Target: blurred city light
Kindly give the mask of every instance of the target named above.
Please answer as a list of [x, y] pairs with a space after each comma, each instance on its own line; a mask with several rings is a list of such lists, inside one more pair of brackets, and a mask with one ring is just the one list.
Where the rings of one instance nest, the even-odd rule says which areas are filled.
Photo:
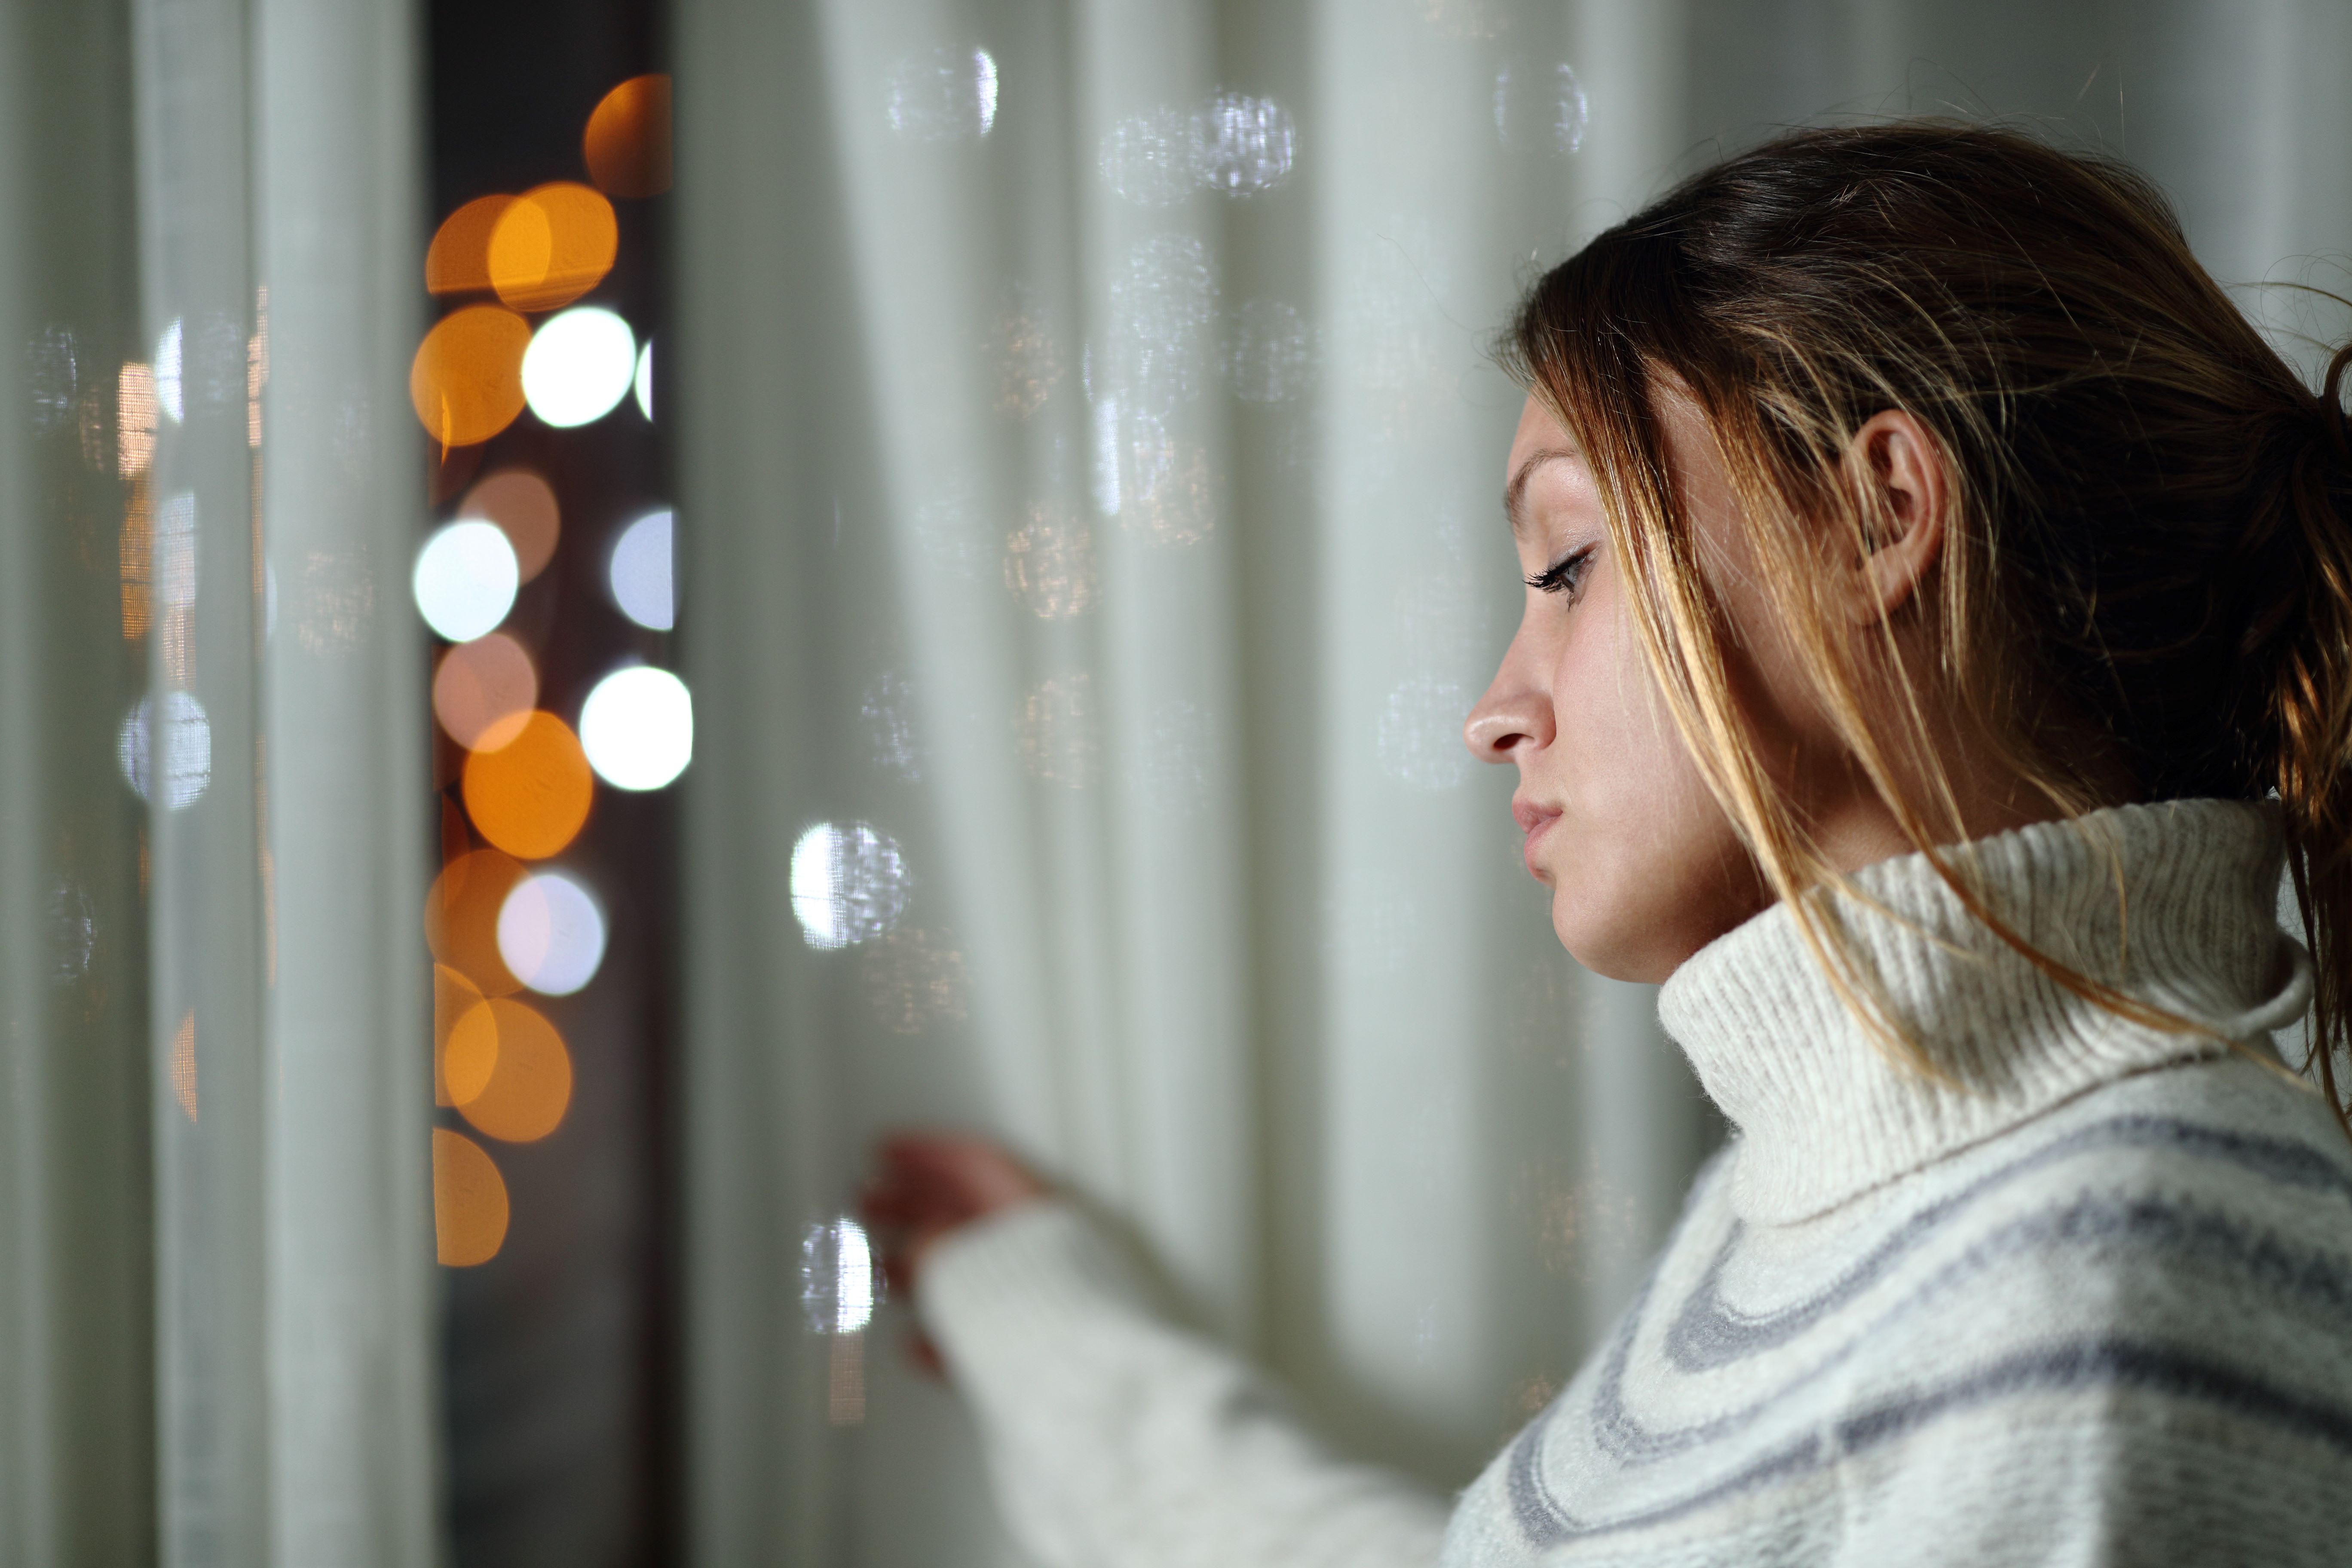
[[169, 1056], [169, 1077], [176, 1102], [191, 1124], [200, 1121], [200, 1105], [197, 1065], [194, 1014], [192, 1010], [184, 1014], [174, 1034]]
[[175, 690], [163, 694], [161, 724], [153, 723], [151, 700], [142, 697], [123, 721], [118, 734], [118, 763], [124, 777], [140, 799], [150, 800], [152, 777], [150, 729], [163, 750], [165, 806], [173, 810], [184, 809], [199, 799], [210, 784], [212, 752], [209, 721], [204, 707], [191, 692]]
[[631, 78], [608, 92], [590, 116], [583, 138], [583, 158], [594, 184], [608, 195], [625, 198], [647, 198], [668, 189], [672, 181], [671, 79], [667, 75], [651, 74]]
[[442, 1045], [442, 1079], [450, 1105], [461, 1108], [477, 1100], [488, 1087], [499, 1063], [498, 1014], [482, 1000], [460, 1011]]
[[501, 211], [490, 235], [487, 258], [490, 284], [503, 302], [521, 311], [539, 312], [571, 303], [604, 279], [617, 254], [618, 226], [610, 203], [598, 192], [576, 182], [562, 181], [536, 186]]
[[862, 1226], [854, 1218], [843, 1217], [810, 1226], [803, 1237], [803, 1300], [810, 1327], [817, 1332], [845, 1335], [859, 1332], [870, 1321], [875, 1305], [874, 1268], [870, 1241]]
[[449, 649], [442, 658], [432, 684], [433, 708], [445, 731], [460, 744], [474, 751], [495, 751], [515, 738], [538, 700], [538, 677], [529, 654], [512, 637], [496, 632]]
[[[648, 338], [664, 317], [667, 219], [655, 195], [671, 183], [670, 84], [614, 42], [604, 12], [530, 16], [453, 11], [435, 16], [430, 189], [440, 222], [423, 258], [429, 312], [411, 377], [435, 521], [502, 534], [514, 581], [502, 618], [431, 648], [432, 776], [443, 866], [423, 913], [434, 973], [436, 1219], [444, 1264], [489, 1263], [490, 1277], [442, 1295], [452, 1514], [447, 1555], [457, 1563], [509, 1562], [518, 1541], [562, 1546], [587, 1527], [598, 1549], [633, 1561], [662, 1558], [640, 1474], [633, 1389], [659, 1390], [670, 1277], [656, 1262], [659, 1216], [674, 1212], [677, 1162], [660, 1131], [674, 1060], [670, 804], [660, 795], [600, 815], [590, 732], [645, 769], [646, 721], [625, 703], [585, 704], [600, 677], [643, 656], [645, 634], [606, 608], [613, 546], [667, 491], [663, 437], [649, 419], [611, 416], [634, 392], [644, 413], [653, 394]], [[124, 517], [152, 520], [165, 498], [134, 485]], [[199, 314], [190, 313], [190, 374], [209, 371]], [[562, 1455], [525, 1446], [524, 1431], [559, 1434]], [[608, 972], [625, 908], [632, 952]], [[289, 622], [311, 584], [288, 577]], [[682, 688], [676, 744], [691, 745]]]
[[600, 681], [583, 706], [580, 741], [595, 773], [617, 787], [635, 791], [658, 790], [672, 782], [691, 761], [693, 728], [690, 693], [683, 682], [668, 671], [640, 665], [616, 671]]
[[653, 344], [650, 337], [640, 350], [634, 379], [635, 396], [643, 416], [649, 422], [654, 419], [653, 395]]
[[428, 292], [436, 295], [489, 290], [491, 286], [488, 266], [488, 244], [499, 219], [516, 199], [509, 194], [497, 194], [479, 197], [463, 204], [444, 219], [430, 243], [425, 258], [425, 282]]
[[893, 72], [886, 95], [885, 114], [895, 132], [914, 141], [940, 142], [984, 136], [992, 130], [998, 110], [999, 78], [995, 59], [987, 50], [944, 48], [903, 59]]
[[[455, 1025], [476, 1005], [486, 999], [483, 991], [468, 976], [446, 963], [434, 964], [434, 1032], [435, 1104], [447, 1108], [455, 1103], [446, 1073], [446, 1050]], [[467, 1087], [467, 1097], [478, 1093], [479, 1084]]]
[[468, 490], [457, 510], [457, 519], [492, 521], [505, 532], [516, 555], [520, 580], [527, 584], [536, 578], [552, 558], [560, 537], [560, 509], [551, 487], [538, 474], [524, 468], [506, 468], [480, 479]]
[[175, 423], [183, 422], [184, 412], [183, 376], [183, 321], [176, 317], [168, 325], [159, 340], [152, 365], [157, 402], [161, 411]]
[[675, 625], [673, 512], [664, 509], [639, 519], [625, 529], [614, 546], [609, 566], [609, 581], [615, 603], [629, 619], [651, 630], [669, 631]]
[[790, 897], [809, 947], [835, 950], [877, 937], [895, 926], [905, 910], [908, 876], [897, 842], [866, 823], [821, 823], [805, 831], [796, 842], [790, 863]]
[[414, 595], [421, 616], [436, 634], [453, 643], [467, 643], [495, 629], [511, 609], [520, 579], [516, 555], [503, 531], [492, 523], [462, 520], [439, 529], [420, 551], [413, 576]]
[[499, 950], [507, 966], [530, 989], [547, 994], [569, 994], [584, 988], [599, 968], [606, 943], [605, 921], [594, 900], [578, 882], [560, 873], [547, 872], [526, 877], [507, 895], [497, 926]]
[[425, 430], [444, 447], [469, 447], [489, 439], [509, 426], [526, 405], [521, 365], [532, 338], [529, 323], [518, 313], [496, 305], [467, 306], [442, 319], [427, 332], [412, 364], [410, 389], [413, 405]]
[[423, 928], [432, 958], [459, 973], [477, 992], [494, 996], [520, 990], [521, 982], [509, 971], [499, 951], [496, 925], [509, 889], [527, 874], [520, 863], [499, 849], [485, 848], [463, 853], [447, 863], [434, 882], [426, 899]]
[[630, 392], [636, 358], [634, 333], [619, 315], [598, 307], [584, 307], [562, 312], [545, 322], [531, 339], [521, 363], [521, 386], [530, 408], [543, 422], [555, 427], [576, 427], [604, 416]]
[[[457, 1101], [457, 1110], [476, 1130], [508, 1142], [530, 1142], [548, 1136], [561, 1123], [571, 1099], [573, 1075], [568, 1051], [556, 1027], [534, 1008], [508, 997], [486, 1001], [458, 1020], [448, 1050], [454, 1100], [459, 1075], [484, 1079], [478, 1093]], [[491, 1063], [485, 1076], [478, 1064], [486, 1052]]]
[[593, 800], [594, 784], [579, 740], [561, 719], [542, 710], [528, 715], [516, 735], [499, 750], [469, 753], [461, 771], [461, 790], [467, 812], [478, 831], [492, 845], [521, 859], [543, 859], [559, 853], [584, 826]]
[[1226, 195], [1246, 195], [1280, 184], [1290, 173], [1296, 158], [1296, 126], [1290, 113], [1273, 100], [1224, 92], [1193, 113], [1190, 128], [1194, 176], [1205, 187]]
[[157, 394], [152, 366], [139, 362], [125, 362], [119, 374], [117, 401], [118, 477], [131, 479], [145, 475], [152, 465], [157, 429]]
[[507, 1188], [493, 1161], [475, 1142], [453, 1131], [436, 1127], [431, 1134], [436, 1260], [444, 1266], [468, 1267], [487, 1262], [498, 1254], [508, 1229], [509, 1210]]

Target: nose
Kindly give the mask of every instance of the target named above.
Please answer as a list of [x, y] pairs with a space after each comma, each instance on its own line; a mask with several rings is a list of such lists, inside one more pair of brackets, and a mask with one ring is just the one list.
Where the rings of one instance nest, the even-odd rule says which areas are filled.
[[1552, 710], [1546, 692], [1516, 676], [1513, 660], [1507, 656], [1488, 689], [1470, 713], [1465, 726], [1465, 742], [1471, 753], [1482, 762], [1500, 764], [1512, 763], [1520, 745], [1538, 750], [1550, 744], [1555, 737]]

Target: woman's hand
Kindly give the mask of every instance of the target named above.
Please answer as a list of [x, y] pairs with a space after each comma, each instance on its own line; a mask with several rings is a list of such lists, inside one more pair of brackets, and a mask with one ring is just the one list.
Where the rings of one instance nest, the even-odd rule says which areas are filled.
[[860, 1207], [869, 1231], [878, 1242], [886, 1282], [896, 1294], [910, 1294], [930, 1247], [958, 1228], [999, 1211], [1045, 1195], [1047, 1185], [1003, 1147], [982, 1137], [948, 1132], [922, 1131], [894, 1134], [877, 1147], [876, 1173], [864, 1193]]

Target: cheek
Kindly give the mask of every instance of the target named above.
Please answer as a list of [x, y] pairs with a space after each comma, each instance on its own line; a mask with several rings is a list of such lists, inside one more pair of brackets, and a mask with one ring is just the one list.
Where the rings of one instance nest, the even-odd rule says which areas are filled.
[[1596, 595], [1581, 606], [1561, 650], [1554, 679], [1555, 709], [1569, 789], [1564, 804], [1570, 815], [1586, 816], [1580, 827], [1604, 834], [1612, 823], [1632, 827], [1654, 810], [1685, 802], [1694, 787], [1704, 796], [1704, 787], [1649, 670], [1634, 629], [1614, 605]]
[[1563, 844], [1552, 858], [1555, 926], [1564, 944], [1586, 967], [1614, 978], [1658, 981], [1699, 946], [1746, 915], [1744, 860], [1730, 824], [1708, 791], [1654, 682], [1633, 627], [1614, 613], [1583, 616], [1583, 610], [1614, 609], [1588, 600], [1555, 672], [1555, 713], [1559, 725]]

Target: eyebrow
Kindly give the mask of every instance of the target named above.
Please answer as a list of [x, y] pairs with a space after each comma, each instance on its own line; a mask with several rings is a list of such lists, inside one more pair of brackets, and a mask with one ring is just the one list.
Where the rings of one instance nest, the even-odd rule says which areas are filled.
[[1503, 510], [1515, 537], [1525, 537], [1529, 524], [1524, 503], [1526, 490], [1537, 469], [1553, 461], [1578, 459], [1582, 455], [1573, 447], [1555, 447], [1539, 448], [1519, 465], [1507, 482], [1503, 496]]

